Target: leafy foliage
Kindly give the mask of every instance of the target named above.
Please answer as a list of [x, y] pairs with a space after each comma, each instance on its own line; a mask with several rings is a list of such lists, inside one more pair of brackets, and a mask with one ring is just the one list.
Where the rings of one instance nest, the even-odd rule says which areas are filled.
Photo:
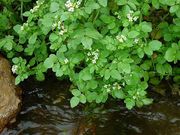
[[[127, 108], [130, 109], [136, 106], [140, 107], [151, 103], [152, 99], [147, 98], [147, 92], [148, 82], [156, 84], [163, 78], [173, 76], [173, 65], [177, 64], [180, 59], [180, 0], [133, 0], [129, 1], [125, 0], [52, 0], [38, 0], [32, 9], [23, 13], [23, 15], [26, 20], [23, 24], [17, 24], [14, 28], [13, 36], [7, 36], [0, 40], [0, 47], [12, 60], [17, 67], [15, 71], [17, 75], [16, 80], [16, 85], [31, 75], [35, 75], [38, 80], [44, 80], [46, 71], [50, 69], [59, 77], [68, 76], [75, 87], [72, 91], [73, 96], [70, 102], [72, 108], [81, 103], [93, 102], [100, 103], [105, 103], [110, 96], [118, 100], [124, 100]], [[19, 37], [18, 42], [14, 37]], [[7, 22], [5, 17], [3, 22]]]

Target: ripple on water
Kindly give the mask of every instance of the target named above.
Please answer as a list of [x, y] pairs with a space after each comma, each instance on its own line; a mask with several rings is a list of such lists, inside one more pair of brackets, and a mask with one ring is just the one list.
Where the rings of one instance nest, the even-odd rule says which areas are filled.
[[66, 82], [62, 82], [52, 79], [42, 83], [34, 82], [31, 80], [24, 83], [23, 89], [25, 90], [23, 99], [24, 103], [21, 111], [15, 123], [3, 131], [2, 135], [82, 135], [80, 134], [89, 135], [151, 135], [180, 135], [180, 111], [179, 104], [180, 100], [166, 99], [167, 100], [162, 99], [150, 106], [144, 107], [140, 109], [134, 109], [129, 111], [122, 106], [115, 102], [104, 107], [105, 108], [95, 109], [97, 111], [93, 111], [90, 109], [91, 113], [85, 113], [86, 111], [79, 107], [80, 108], [71, 109], [69, 105], [69, 98], [70, 100], [68, 89], [70, 85]]

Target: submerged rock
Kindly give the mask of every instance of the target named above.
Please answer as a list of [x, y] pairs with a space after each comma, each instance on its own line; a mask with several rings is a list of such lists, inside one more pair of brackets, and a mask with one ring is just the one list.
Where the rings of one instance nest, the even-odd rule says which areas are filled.
[[0, 133], [6, 125], [12, 121], [13, 121], [17, 114], [20, 108], [20, 107], [21, 99], [20, 101], [21, 90], [19, 87], [15, 86], [15, 79], [12, 74], [11, 71], [11, 67], [8, 61], [0, 55]]

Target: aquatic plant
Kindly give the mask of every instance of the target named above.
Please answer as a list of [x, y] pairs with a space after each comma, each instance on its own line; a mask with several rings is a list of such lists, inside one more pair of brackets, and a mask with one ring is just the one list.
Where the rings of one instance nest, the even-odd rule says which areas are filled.
[[[180, 59], [180, 1], [178, 0], [38, 0], [32, 9], [23, 13], [24, 20], [23, 24], [17, 24], [14, 28], [15, 33], [0, 40], [0, 49], [12, 60], [13, 64], [12, 71], [17, 75], [16, 80], [16, 85], [25, 79], [34, 74], [39, 81], [45, 80], [45, 74], [48, 70], [52, 70], [58, 78], [65, 76], [69, 78], [74, 86], [71, 91], [73, 96], [70, 101], [71, 107], [75, 107], [80, 103], [94, 102], [99, 103], [105, 103], [111, 97], [120, 100], [124, 100], [127, 108], [130, 109], [136, 106], [140, 107], [151, 103], [153, 99], [147, 98], [147, 89], [149, 83], [155, 84], [159, 83], [162, 79], [166, 79], [171, 77], [175, 77], [175, 81], [179, 80], [180, 76], [178, 72], [174, 72], [173, 69], [178, 66], [177, 64]], [[0, 20], [0, 24], [5, 21]]]

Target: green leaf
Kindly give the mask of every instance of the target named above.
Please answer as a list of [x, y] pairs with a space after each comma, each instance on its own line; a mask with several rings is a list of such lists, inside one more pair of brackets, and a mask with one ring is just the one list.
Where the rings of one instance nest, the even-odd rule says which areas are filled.
[[52, 68], [57, 59], [57, 56], [53, 54], [51, 54], [44, 62], [44, 66], [47, 68]]
[[168, 49], [165, 54], [164, 58], [169, 62], [171, 62], [175, 60], [176, 54], [176, 50], [173, 48], [168, 48]]
[[153, 54], [153, 50], [150, 48], [152, 47], [146, 46], [144, 47], [144, 51], [146, 54], [151, 56]]
[[159, 1], [160, 0], [152, 0], [152, 3], [153, 7], [156, 7], [154, 8], [159, 9], [159, 4], [160, 6]]
[[85, 102], [86, 104], [86, 98], [82, 93], [79, 98], [80, 102], [84, 104]]
[[162, 43], [161, 42], [157, 40], [152, 40], [154, 41], [149, 42], [149, 47], [154, 51], [156, 51], [160, 49], [162, 45]]
[[107, 80], [109, 79], [111, 75], [110, 70], [106, 70], [105, 73], [104, 77], [106, 81]]
[[147, 16], [148, 14], [149, 16], [149, 9], [151, 8], [148, 3], [144, 3], [142, 6], [142, 8], [143, 14]]
[[96, 89], [98, 85], [98, 82], [94, 80], [91, 80], [87, 82], [87, 87], [91, 89]]
[[126, 63], [123, 63], [121, 66], [122, 70], [126, 73], [130, 73], [131, 72], [131, 68], [130, 64]]
[[137, 31], [131, 31], [128, 33], [128, 37], [131, 38], [136, 38], [139, 34], [139, 32]]
[[19, 58], [16, 57], [12, 59], [12, 60], [14, 64], [18, 64], [19, 62]]
[[58, 53], [66, 52], [67, 50], [67, 46], [65, 45], [61, 45], [58, 51]]
[[59, 77], [63, 76], [63, 72], [61, 68], [60, 68], [56, 70], [56, 76]]
[[144, 32], [151, 32], [152, 30], [152, 24], [147, 22], [143, 22], [139, 25], [141, 26], [141, 30]]
[[37, 34], [35, 33], [32, 35], [31, 35], [28, 41], [29, 44], [35, 44], [35, 43], [37, 39]]
[[74, 89], [71, 91], [74, 96], [76, 96], [76, 97], [81, 95], [81, 93], [78, 89]]
[[57, 41], [55, 40], [59, 39], [59, 36], [57, 34], [53, 33], [51, 33], [49, 37], [49, 40], [52, 42]]
[[90, 28], [86, 28], [85, 31], [85, 35], [92, 38], [97, 39], [99, 39], [103, 37], [96, 29]]
[[70, 13], [69, 12], [65, 12], [63, 13], [62, 13], [61, 17], [61, 21], [64, 21], [68, 19], [70, 15]]
[[18, 75], [15, 79], [15, 85], [18, 85], [21, 81], [20, 75], [19, 77]]
[[93, 42], [92, 38], [87, 37], [83, 37], [81, 41], [81, 42], [83, 45], [85, 49], [91, 49], [91, 44], [92, 46]]
[[118, 65], [118, 70], [121, 71], [125, 72], [126, 73], [130, 73], [131, 71], [131, 67], [129, 63], [124, 63], [126, 62], [122, 63], [124, 62], [119, 62]]
[[42, 81], [45, 80], [45, 75], [41, 72], [37, 72], [36, 74], [36, 78], [38, 81]]
[[127, 4], [127, 0], [116, 0], [117, 4], [119, 5], [123, 5]]
[[114, 90], [114, 95], [119, 99], [124, 99], [125, 96], [123, 91], [121, 90]]
[[142, 101], [144, 105], [148, 105], [152, 103], [153, 101], [153, 99], [145, 98], [146, 99], [142, 99]]
[[89, 102], [93, 102], [91, 101], [96, 100], [97, 96], [97, 93], [95, 92], [88, 92], [87, 96], [85, 97], [87, 97], [87, 101]]
[[122, 77], [119, 72], [120, 71], [118, 71], [114, 69], [115, 70], [111, 70], [111, 77], [115, 79], [120, 80], [122, 79]]
[[180, 7], [179, 5], [175, 5], [171, 6], [169, 11], [171, 12], [169, 13], [175, 13]]
[[89, 70], [83, 70], [81, 73], [81, 78], [85, 81], [93, 79], [92, 78], [92, 76]]
[[70, 106], [73, 108], [78, 105], [80, 101], [78, 97], [72, 97], [70, 101]]
[[5, 46], [4, 46], [7, 50], [11, 51], [9, 50], [12, 50], [13, 46], [12, 42], [6, 42]]
[[157, 72], [162, 75], [165, 75], [165, 70], [163, 65], [161, 64], [157, 64], [156, 67]]
[[106, 7], [108, 2], [108, 0], [98, 0], [99, 4], [103, 6], [104, 7]]
[[21, 30], [21, 25], [15, 25], [13, 28], [15, 32], [19, 34]]
[[124, 102], [125, 102], [126, 106], [128, 109], [132, 109], [135, 105], [135, 101], [133, 99], [127, 98], [126, 98]]
[[101, 103], [103, 100], [104, 96], [101, 94], [99, 94], [96, 99], [96, 103]]
[[52, 2], [50, 6], [50, 12], [55, 12], [59, 10], [59, 3], [55, 2]]
[[160, 3], [162, 1], [166, 3], [166, 5], [171, 6], [175, 5], [175, 4], [177, 0], [160, 0]]

